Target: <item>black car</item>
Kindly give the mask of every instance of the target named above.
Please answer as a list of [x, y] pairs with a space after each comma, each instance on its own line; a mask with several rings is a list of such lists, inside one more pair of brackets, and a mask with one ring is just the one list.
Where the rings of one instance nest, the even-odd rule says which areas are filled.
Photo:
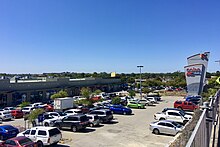
[[109, 121], [113, 120], [113, 115], [111, 111], [106, 109], [101, 109], [99, 110], [94, 110], [89, 113], [90, 114], [95, 114], [99, 116], [101, 122], [111, 122]]
[[78, 131], [82, 129], [84, 129], [89, 125], [89, 121], [86, 115], [82, 114], [78, 114], [76, 115], [72, 115], [65, 117], [61, 120], [57, 120], [54, 124], [54, 126], [60, 129], [66, 128], [70, 129], [74, 132]]

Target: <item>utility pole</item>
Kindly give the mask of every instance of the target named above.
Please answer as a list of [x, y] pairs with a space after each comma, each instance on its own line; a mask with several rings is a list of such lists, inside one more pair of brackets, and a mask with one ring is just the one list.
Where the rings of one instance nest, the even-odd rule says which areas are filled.
[[140, 68], [140, 97], [142, 100], [142, 87], [141, 83], [142, 81], [141, 72], [141, 68], [145, 67], [141, 65], [136, 66], [139, 68]]

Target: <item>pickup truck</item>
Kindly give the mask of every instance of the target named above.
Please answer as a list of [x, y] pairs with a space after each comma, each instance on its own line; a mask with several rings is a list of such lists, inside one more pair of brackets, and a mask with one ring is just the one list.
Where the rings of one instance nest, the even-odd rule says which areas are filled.
[[193, 111], [198, 108], [198, 106], [191, 102], [185, 101], [175, 101], [174, 104], [174, 108], [176, 108], [184, 110], [189, 110]]
[[166, 112], [158, 113], [157, 112], [154, 116], [154, 119], [159, 120], [167, 120], [174, 121], [178, 123], [185, 124], [193, 117], [189, 115], [182, 114], [181, 111], [171, 110], [167, 110]]

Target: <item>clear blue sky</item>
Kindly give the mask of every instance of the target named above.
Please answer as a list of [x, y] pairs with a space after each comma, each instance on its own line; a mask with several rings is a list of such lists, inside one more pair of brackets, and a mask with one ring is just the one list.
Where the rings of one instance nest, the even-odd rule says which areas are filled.
[[0, 46], [1, 56], [0, 73], [28, 73], [61, 72], [65, 71], [76, 72], [110, 72], [114, 71], [120, 73], [139, 72], [137, 65], [144, 65], [143, 72], [168, 72], [183, 71], [183, 67], [187, 64], [186, 58], [190, 55], [207, 51], [211, 52], [208, 72], [214, 72], [220, 69], [220, 65], [214, 61], [220, 60], [220, 1], [196, 0], [0, 0]]

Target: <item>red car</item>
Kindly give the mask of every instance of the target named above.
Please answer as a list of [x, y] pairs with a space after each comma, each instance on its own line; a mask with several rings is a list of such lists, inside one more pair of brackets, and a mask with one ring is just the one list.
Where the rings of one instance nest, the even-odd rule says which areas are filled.
[[20, 137], [16, 137], [9, 139], [4, 142], [0, 143], [0, 147], [36, 147], [38, 146], [37, 143], [34, 142], [30, 139], [24, 136], [18, 136]]
[[21, 110], [15, 109], [17, 110], [11, 110], [11, 114], [13, 118], [22, 118], [23, 116], [23, 112]]
[[44, 107], [45, 111], [49, 111], [50, 112], [54, 110], [54, 107], [53, 106], [48, 104], [49, 105], [45, 105]]
[[198, 106], [191, 102], [185, 101], [175, 101], [174, 104], [174, 108], [176, 108], [184, 110], [189, 110], [193, 111], [198, 108], [200, 108]]

